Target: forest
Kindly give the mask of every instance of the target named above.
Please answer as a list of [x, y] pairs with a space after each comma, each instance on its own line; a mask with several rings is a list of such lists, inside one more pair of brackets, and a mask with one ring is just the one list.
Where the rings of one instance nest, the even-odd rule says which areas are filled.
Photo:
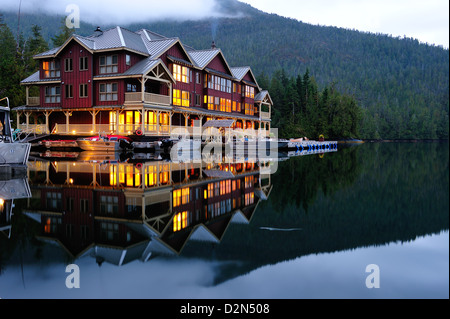
[[[209, 48], [213, 39], [231, 66], [250, 66], [258, 79], [258, 84], [264, 89], [268, 89], [274, 103], [272, 110], [273, 126], [280, 129], [280, 136], [289, 137], [307, 136], [317, 138], [318, 134], [323, 134], [328, 138], [395, 139], [449, 139], [449, 52], [447, 48], [420, 42], [411, 38], [401, 38], [346, 29], [313, 25], [263, 12], [236, 0], [219, 0], [220, 10], [231, 15], [227, 18], [215, 18], [193, 21], [181, 21], [165, 20], [122, 26], [134, 30], [145, 28], [169, 37], [178, 37], [185, 44], [198, 49]], [[60, 27], [62, 17], [39, 14], [23, 14], [19, 31], [16, 13], [1, 12], [4, 25], [0, 33], [0, 57], [3, 64], [0, 68], [0, 94], [13, 96], [14, 106], [23, 104], [23, 94], [18, 84], [34, 66], [29, 56], [38, 48], [57, 46], [56, 37], [64, 38], [66, 34]], [[91, 35], [96, 26], [82, 21], [81, 27], [74, 32], [81, 35]], [[13, 66], [3, 58], [15, 55], [19, 63]], [[114, 25], [100, 26], [105, 29]]]

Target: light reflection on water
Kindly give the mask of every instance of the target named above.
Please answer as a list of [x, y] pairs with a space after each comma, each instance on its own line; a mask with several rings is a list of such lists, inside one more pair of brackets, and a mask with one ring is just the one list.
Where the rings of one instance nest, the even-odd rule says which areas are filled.
[[[60, 167], [75, 167], [79, 164], [56, 162], [59, 172], [54, 165], [31, 175], [30, 184], [34, 198], [14, 202], [26, 212], [39, 210], [32, 204], [48, 205], [45, 211], [52, 207], [56, 209], [66, 208], [67, 201], [46, 197], [46, 190], [56, 191], [48, 182], [58, 183], [83, 194], [92, 194], [99, 210], [84, 213], [86, 224], [92, 223], [89, 240], [83, 245], [71, 242], [64, 236], [46, 236], [46, 227], [23, 215], [12, 227], [26, 227], [27, 235], [17, 229], [9, 240], [0, 239], [1, 255], [0, 298], [148, 298], [152, 299], [203, 298], [235, 299], [258, 298], [285, 299], [312, 298], [448, 298], [448, 250], [448, 146], [429, 144], [380, 144], [340, 150], [336, 153], [289, 159], [279, 163], [279, 171], [273, 176], [264, 176], [260, 163], [243, 161], [243, 170], [229, 167], [234, 175], [203, 176], [198, 168], [171, 166], [168, 177], [160, 174], [150, 179], [154, 164], [144, 166], [141, 176], [134, 170], [116, 163], [109, 165], [103, 175], [89, 168], [88, 172], [69, 171]], [[137, 193], [149, 199], [156, 194], [172, 204], [172, 213], [161, 219], [161, 228], [155, 224], [144, 230], [156, 232], [146, 237], [138, 221], [143, 212], [148, 219], [158, 216], [154, 209], [167, 209], [166, 205], [154, 205], [147, 211], [134, 201]], [[65, 266], [76, 262], [81, 272], [80, 289], [67, 289]], [[365, 284], [367, 264], [377, 264], [380, 268], [380, 289], [368, 289]], [[102, 230], [102, 222], [110, 221], [109, 210], [117, 215], [117, 229]], [[102, 205], [102, 196], [120, 195], [116, 205]], [[391, 186], [390, 192], [395, 198], [386, 198], [385, 185]], [[176, 190], [187, 189], [191, 191], [178, 196]], [[89, 188], [94, 177], [99, 186]], [[285, 183], [292, 175], [296, 184]], [[241, 192], [237, 192], [237, 180], [242, 184]], [[205, 198], [217, 198], [212, 205]], [[31, 230], [36, 231], [34, 239], [28, 235]], [[208, 185], [218, 186], [217, 194]], [[267, 188], [261, 193], [263, 179]], [[66, 234], [72, 227], [62, 227]], [[420, 204], [415, 203], [412, 197], [419, 198]], [[98, 265], [99, 255], [104, 262]], [[155, 239], [158, 245], [149, 245]], [[168, 249], [175, 253], [167, 256]], [[98, 217], [89, 219], [86, 214]]]

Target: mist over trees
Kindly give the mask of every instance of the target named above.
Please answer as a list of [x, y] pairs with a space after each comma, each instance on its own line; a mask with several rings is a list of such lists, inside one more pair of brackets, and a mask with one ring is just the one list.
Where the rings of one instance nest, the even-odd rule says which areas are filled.
[[[123, 26], [133, 31], [146, 28], [168, 37], [179, 37], [182, 42], [197, 49], [206, 49], [210, 47], [213, 36], [217, 46], [222, 50], [230, 66], [250, 66], [261, 87], [268, 90], [274, 102], [272, 127], [278, 127], [285, 137], [316, 137], [321, 133], [330, 138], [397, 139], [449, 139], [449, 49], [421, 43], [411, 38], [396, 38], [381, 34], [373, 34], [333, 27], [314, 26], [294, 20], [262, 12], [238, 1], [219, 1], [223, 12], [241, 12], [241, 18], [218, 18], [193, 21], [160, 21]], [[17, 45], [13, 44], [15, 35], [4, 26], [1, 32], [1, 43], [7, 44], [0, 49], [7, 59], [2, 61], [0, 94], [16, 95], [13, 105], [24, 105], [24, 94], [18, 84], [25, 77], [32, 66], [32, 62], [22, 56], [15, 46], [21, 47], [22, 53], [35, 51], [28, 41], [40, 38], [32, 29], [33, 24], [40, 27], [40, 34], [52, 48], [71, 34], [61, 26], [61, 16], [29, 15], [22, 17], [21, 35]], [[81, 35], [91, 35], [97, 26], [82, 22], [80, 28], [74, 32]], [[17, 18], [16, 14], [4, 13], [5, 25], [14, 26]], [[301, 94], [305, 90], [316, 97], [314, 101]], [[14, 55], [20, 61], [14, 66], [10, 60]], [[112, 21], [110, 26], [101, 26], [103, 30], [116, 25]], [[311, 82], [304, 82], [306, 73]]]

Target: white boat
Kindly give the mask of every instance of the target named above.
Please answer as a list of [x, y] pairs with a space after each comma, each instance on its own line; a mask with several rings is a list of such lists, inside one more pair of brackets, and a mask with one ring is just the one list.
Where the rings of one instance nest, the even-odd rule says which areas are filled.
[[77, 139], [77, 143], [80, 148], [86, 151], [119, 152], [128, 149], [132, 149], [132, 140], [126, 136], [114, 135], [101, 135], [97, 136]]
[[14, 140], [12, 132], [10, 115], [9, 98], [2, 98], [0, 101], [7, 100], [7, 106], [0, 106], [0, 166], [15, 165], [25, 165], [27, 164], [31, 148], [31, 144], [29, 143], [17, 141]]

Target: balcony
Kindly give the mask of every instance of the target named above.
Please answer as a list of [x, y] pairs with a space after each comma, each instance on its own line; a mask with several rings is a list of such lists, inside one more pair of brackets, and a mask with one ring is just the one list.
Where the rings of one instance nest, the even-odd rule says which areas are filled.
[[142, 93], [140, 92], [134, 92], [130, 93], [125, 93], [125, 104], [142, 103], [155, 104], [159, 105], [170, 106], [171, 102], [170, 96], [162, 95], [151, 93], [144, 92], [144, 101], [142, 101]]
[[269, 112], [265, 112], [261, 111], [260, 114], [261, 119], [266, 120], [270, 120], [271, 118], [271, 113]]
[[40, 97], [28, 97], [27, 101], [27, 105], [30, 106], [39, 106], [40, 104]]

